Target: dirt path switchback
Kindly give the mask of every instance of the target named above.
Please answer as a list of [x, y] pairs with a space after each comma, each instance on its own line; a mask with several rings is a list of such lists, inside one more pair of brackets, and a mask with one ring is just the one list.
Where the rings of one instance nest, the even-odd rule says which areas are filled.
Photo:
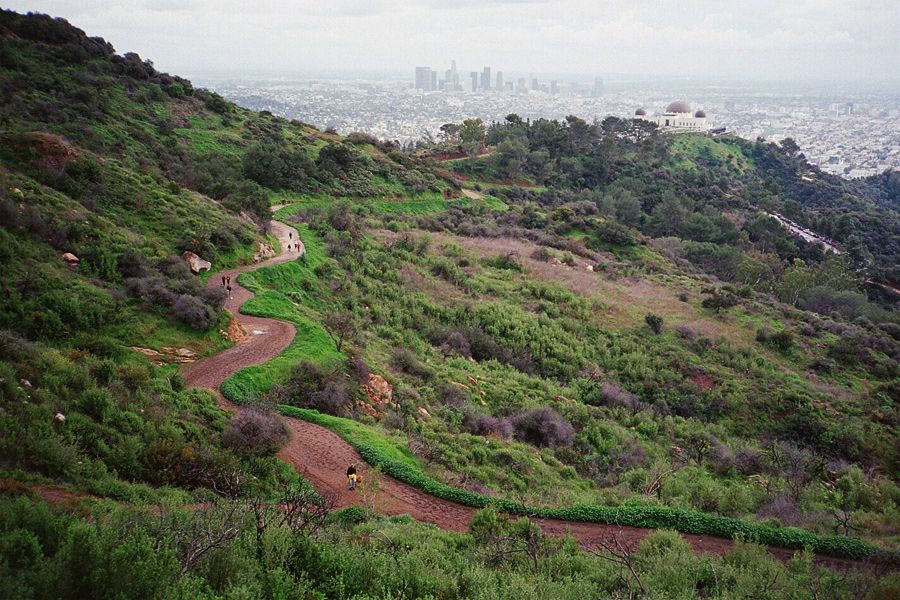
[[[303, 420], [285, 417], [292, 436], [277, 456], [291, 465], [321, 492], [327, 492], [335, 496], [337, 507], [368, 505], [381, 513], [389, 515], [406, 514], [419, 521], [433, 524], [443, 529], [466, 531], [476, 509], [434, 497], [393, 478], [370, 471], [354, 448], [330, 430]], [[271, 221], [271, 230], [280, 242], [280, 254], [263, 262], [218, 273], [210, 279], [209, 286], [221, 285], [221, 276], [230, 276], [233, 293], [224, 306], [249, 334], [233, 347], [185, 366], [183, 373], [187, 385], [211, 389], [217, 394], [221, 408], [233, 412], [241, 409], [221, 396], [219, 388], [223, 381], [241, 369], [268, 361], [278, 355], [294, 339], [295, 329], [292, 324], [278, 320], [244, 315], [239, 312], [240, 306], [253, 297], [253, 293], [237, 284], [236, 277], [241, 273], [294, 260], [304, 252], [288, 251], [288, 244], [300, 241], [296, 229], [277, 221]], [[572, 535], [587, 549], [596, 549], [598, 540], [611, 540], [614, 536], [624, 543], [635, 546], [652, 530], [622, 526], [537, 519], [542, 529], [550, 535]], [[733, 546], [732, 540], [681, 533], [697, 553], [722, 554]], [[346, 467], [354, 463], [360, 471], [364, 483], [359, 491], [349, 492], [344, 483]], [[844, 570], [858, 562], [817, 555], [816, 564]], [[785, 561], [793, 555], [793, 550], [770, 547], [769, 552]], [[366, 483], [374, 478], [378, 483], [376, 492], [365, 493]]]

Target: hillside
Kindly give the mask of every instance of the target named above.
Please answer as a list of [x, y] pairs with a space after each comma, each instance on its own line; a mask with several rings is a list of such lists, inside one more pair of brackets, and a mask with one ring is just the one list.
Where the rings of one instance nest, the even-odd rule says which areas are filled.
[[[0, 594], [4, 597], [378, 597], [493, 598], [809, 596], [878, 598], [897, 591], [897, 388], [900, 323], [891, 296], [867, 296], [865, 276], [894, 283], [897, 225], [891, 175], [854, 186], [820, 175], [810, 189], [801, 184], [809, 166], [787, 150], [730, 138], [666, 137], [632, 122], [505, 122], [446, 142], [454, 150], [483, 135], [489, 152], [453, 163], [408, 154], [364, 135], [339, 136], [233, 104], [58, 20], [3, 11], [0, 15], [0, 501]], [[313, 441], [302, 456], [276, 456], [290, 436], [328, 428], [371, 465], [356, 496], [320, 486]], [[245, 408], [229, 415], [212, 392], [185, 384], [226, 377], [206, 366], [267, 337], [228, 314], [238, 308], [247, 315], [286, 322], [297, 334], [273, 360], [240, 359], [246, 367], [223, 381], [220, 393]], [[401, 483], [464, 508], [472, 526], [442, 532], [385, 506]], [[547, 536], [529, 517], [654, 529], [637, 542]], [[760, 210], [777, 211], [836, 239], [847, 252], [835, 257], [795, 239]], [[719, 537], [721, 555], [697, 555], [677, 532]], [[823, 570], [815, 563], [828, 554], [848, 560], [849, 572]], [[285, 232], [300, 236], [305, 252], [282, 256]], [[212, 263], [210, 272], [191, 273], [185, 251]], [[799, 553], [784, 563], [760, 544], [772, 544]], [[230, 296], [217, 282], [226, 270], [241, 284]]]

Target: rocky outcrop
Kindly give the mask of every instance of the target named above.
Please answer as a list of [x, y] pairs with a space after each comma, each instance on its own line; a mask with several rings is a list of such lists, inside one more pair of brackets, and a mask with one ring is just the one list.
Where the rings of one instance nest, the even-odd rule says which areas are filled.
[[271, 244], [267, 243], [259, 242], [259, 250], [255, 253], [253, 257], [255, 262], [259, 262], [275, 256], [276, 254]]
[[184, 364], [196, 361], [196, 353], [188, 348], [162, 347], [160, 351], [149, 348], [130, 346], [129, 348], [146, 356], [150, 359], [151, 363], [157, 366], [161, 366], [173, 363]]
[[204, 260], [194, 253], [186, 250], [182, 255], [182, 259], [188, 264], [192, 272], [196, 274], [203, 270], [209, 271], [211, 268], [211, 262]]
[[67, 252], [61, 255], [62, 260], [66, 262], [69, 266], [73, 267], [77, 265], [80, 261], [78, 257], [73, 254], [69, 252]]
[[392, 387], [383, 376], [375, 374], [370, 374], [367, 383], [363, 385], [361, 389], [365, 393], [367, 400], [357, 402], [358, 408], [376, 419], [380, 419], [388, 406], [396, 409], [400, 406], [393, 401], [393, 391]]

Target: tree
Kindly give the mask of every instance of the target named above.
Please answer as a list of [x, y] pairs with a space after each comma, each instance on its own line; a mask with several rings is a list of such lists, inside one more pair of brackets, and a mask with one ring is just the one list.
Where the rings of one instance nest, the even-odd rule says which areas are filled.
[[781, 261], [776, 254], [752, 251], [743, 253], [735, 275], [735, 280], [764, 292], [773, 292], [777, 282], [781, 275], [783, 266]]
[[327, 312], [323, 323], [324, 327], [335, 345], [338, 352], [341, 352], [345, 342], [355, 336], [357, 332], [357, 326], [355, 317], [352, 312], [345, 310]]
[[787, 155], [792, 157], [797, 155], [801, 150], [800, 146], [796, 143], [794, 139], [790, 137], [786, 137], [780, 144], [780, 149]]
[[795, 258], [791, 266], [785, 271], [781, 281], [776, 290], [777, 297], [782, 301], [796, 306], [800, 300], [805, 294], [814, 284], [814, 274], [812, 270], [802, 259]]
[[461, 127], [458, 123], [446, 123], [439, 128], [441, 141], [445, 143], [453, 143], [458, 141]]
[[485, 139], [485, 127], [481, 119], [467, 119], [463, 121], [459, 134], [459, 136], [463, 149], [467, 154], [470, 160], [470, 167], [474, 170], [474, 162]]

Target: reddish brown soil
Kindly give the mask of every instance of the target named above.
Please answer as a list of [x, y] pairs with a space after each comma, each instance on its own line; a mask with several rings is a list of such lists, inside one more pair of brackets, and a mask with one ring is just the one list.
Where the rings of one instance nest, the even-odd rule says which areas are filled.
[[[285, 418], [292, 437], [277, 455], [314, 484], [319, 491], [333, 493], [338, 507], [365, 505], [387, 515], [406, 514], [419, 521], [430, 523], [444, 529], [462, 531], [467, 529], [476, 509], [437, 498], [390, 477], [370, 471], [352, 447], [330, 430], [298, 419]], [[224, 272], [232, 277], [233, 296], [225, 306], [250, 334], [235, 346], [221, 353], [185, 366], [184, 375], [188, 385], [208, 388], [218, 392], [219, 387], [226, 378], [242, 368], [261, 363], [274, 357], [290, 343], [295, 333], [293, 325], [275, 320], [242, 315], [236, 310], [254, 294], [236, 284], [235, 277], [242, 272], [295, 259], [299, 254], [292, 252], [283, 252], [278, 256], [261, 263]], [[625, 544], [636, 546], [652, 529], [538, 519], [541, 529], [552, 535], [571, 535], [577, 538], [585, 548], [594, 548], [599, 540], [617, 538]], [[682, 534], [697, 553], [722, 554], [733, 546], [730, 540], [705, 536]], [[363, 479], [359, 490], [352, 492], [346, 489], [344, 472], [350, 464], [356, 464]], [[278, 222], [272, 222], [273, 231], [285, 247], [290, 233], [298, 240], [296, 230]], [[856, 562], [819, 556], [816, 563], [835, 568], [848, 568]], [[778, 548], [769, 548], [772, 554], [783, 560], [789, 559], [794, 551]], [[221, 406], [230, 412], [241, 409], [219, 395]], [[221, 273], [210, 280], [210, 285], [221, 285]]]

